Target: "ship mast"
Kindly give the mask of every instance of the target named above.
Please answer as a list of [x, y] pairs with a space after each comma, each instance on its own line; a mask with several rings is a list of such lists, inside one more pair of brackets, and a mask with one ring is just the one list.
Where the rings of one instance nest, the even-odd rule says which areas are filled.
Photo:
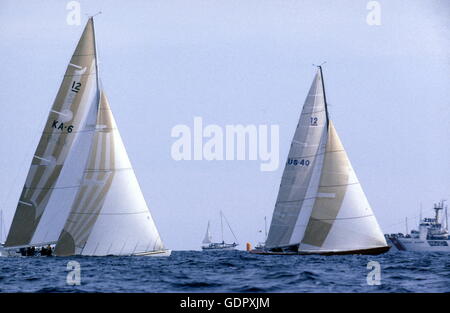
[[224, 242], [223, 231], [223, 222], [222, 211], [220, 211], [221, 223], [221, 229], [222, 243]]
[[0, 209], [0, 243], [3, 243], [3, 210]]
[[265, 223], [265, 236], [264, 241], [268, 240], [267, 239], [267, 219], [265, 215], [264, 219]]
[[442, 204], [442, 208], [444, 211], [445, 215], [445, 219], [446, 231], [450, 230], [449, 229], [448, 224], [448, 206], [445, 206], [444, 203], [446, 200], [442, 200], [441, 202]]
[[443, 210], [443, 206], [444, 200], [443, 200], [437, 204], [434, 205], [435, 215], [435, 224], [439, 224], [439, 210]]
[[448, 214], [447, 210], [448, 212], [448, 208], [446, 205], [445, 212], [446, 225], [446, 229], [447, 231], [449, 230], [448, 223]]

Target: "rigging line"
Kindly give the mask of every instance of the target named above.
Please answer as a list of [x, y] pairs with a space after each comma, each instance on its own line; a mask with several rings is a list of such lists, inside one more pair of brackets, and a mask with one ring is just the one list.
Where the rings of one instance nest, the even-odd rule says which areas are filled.
[[323, 188], [334, 187], [342, 187], [347, 186], [360, 184], [359, 182], [355, 182], [353, 183], [342, 184], [334, 185], [320, 185], [319, 183], [319, 187], [325, 187]]
[[[52, 190], [65, 189], [69, 189], [78, 188], [82, 185], [73, 185], [75, 186], [70, 186], [52, 187], [43, 188], [45, 187], [37, 187], [33, 188], [29, 187], [25, 187], [24, 189], [33, 191], [36, 190]], [[19, 202], [21, 202], [20, 200]]]
[[369, 217], [373, 217], [375, 215], [371, 214], [369, 215], [358, 216], [352, 217], [341, 218], [327, 219], [323, 219], [311, 217], [312, 220], [319, 221], [333, 221], [346, 220], [357, 219]]
[[[9, 186], [6, 196], [1, 202], [0, 208], [2, 208], [6, 205], [10, 198], [13, 189], [17, 182], [20, 172], [24, 167], [25, 162], [31, 154], [32, 149], [36, 150], [40, 140], [39, 139], [38, 144], [34, 145], [32, 143], [36, 141], [36, 139], [41, 137], [41, 131], [35, 131], [38, 126], [37, 126], [29, 133], [33, 134], [29, 143], [27, 146], [28, 148], [24, 154], [17, 171], [12, 182]], [[39, 125], [38, 130], [45, 128], [48, 118], [49, 113], [41, 119], [41, 123], [35, 125]], [[35, 153], [33, 153], [31, 159], [29, 163], [31, 167], [32, 160], [34, 157]], [[3, 231], [6, 233], [6, 227]], [[28, 176], [29, 169], [26, 175]], [[53, 104], [52, 106], [50, 109], [53, 109]], [[44, 124], [44, 127], [40, 126]], [[20, 194], [19, 197], [20, 200]], [[17, 208], [17, 203], [16, 206]]]
[[143, 211], [134, 212], [114, 213], [106, 213], [96, 212], [98, 213], [92, 212], [73, 212], [69, 214], [73, 215], [98, 215], [96, 216], [105, 215], [128, 215], [145, 214], [149, 212], [145, 210]]
[[314, 111], [301, 113], [301, 115], [310, 115], [316, 113], [318, 113], [326, 111], [325, 109], [322, 110]]
[[318, 197], [314, 196], [312, 197], [306, 197], [301, 199], [295, 200], [290, 200], [280, 201], [276, 202], [276, 204], [281, 203], [289, 203], [300, 202], [305, 200], [309, 200], [317, 198]]
[[65, 74], [64, 77], [68, 77], [81, 76], [88, 76], [96, 74], [96, 72], [92, 73], [82, 74]]
[[234, 239], [235, 238], [237, 244], [238, 242], [238, 240], [233, 231], [226, 217], [222, 214], [230, 230], [233, 235]]
[[288, 155], [288, 158], [293, 160], [300, 159], [310, 158], [329, 153], [345, 152], [345, 150], [341, 149], [343, 150], [335, 150], [329, 151], [319, 152], [315, 154], [309, 155], [293, 156], [289, 157]]

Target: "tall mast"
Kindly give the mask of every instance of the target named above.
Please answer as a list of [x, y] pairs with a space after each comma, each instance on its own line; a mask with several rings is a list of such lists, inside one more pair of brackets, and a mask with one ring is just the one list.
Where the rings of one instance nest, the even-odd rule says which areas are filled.
[[318, 65], [318, 66], [320, 73], [322, 85], [324, 99], [325, 109], [326, 116], [327, 122], [327, 128], [328, 130], [329, 122], [328, 106], [327, 104], [325, 88], [323, 75], [322, 66], [323, 65]]
[[[448, 232], [448, 216], [447, 214], [448, 206], [445, 205], [445, 201], [447, 200], [443, 200], [441, 201], [442, 203], [442, 208], [444, 211], [445, 217], [445, 221], [446, 229]], [[441, 227], [443, 228], [442, 224]]]
[[223, 231], [223, 226], [222, 215], [222, 211], [220, 211], [221, 223], [221, 228], [222, 242], [224, 242]]
[[264, 219], [265, 223], [265, 242], [267, 239], [267, 219], [265, 215]]
[[449, 230], [448, 219], [448, 214], [447, 210], [448, 212], [448, 208], [446, 205], [445, 210], [445, 216], [446, 224], [446, 228], [447, 232]]
[[97, 47], [95, 35], [94, 19], [95, 18], [93, 17], [97, 15], [102, 13], [100, 12], [90, 17], [92, 23], [93, 35], [94, 47], [95, 59], [96, 77], [96, 83], [98, 92], [100, 92], [99, 75], [98, 56], [97, 51]]

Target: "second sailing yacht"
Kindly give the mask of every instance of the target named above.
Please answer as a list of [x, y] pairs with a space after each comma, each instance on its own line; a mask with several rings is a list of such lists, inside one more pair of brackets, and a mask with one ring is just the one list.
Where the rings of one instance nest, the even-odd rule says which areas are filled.
[[370, 205], [360, 184], [334, 126], [329, 116], [323, 79], [322, 67], [318, 66], [317, 72], [305, 101], [290, 148], [280, 185], [271, 223], [264, 249], [254, 249], [251, 253], [270, 254], [380, 254], [390, 250], [388, 246]]

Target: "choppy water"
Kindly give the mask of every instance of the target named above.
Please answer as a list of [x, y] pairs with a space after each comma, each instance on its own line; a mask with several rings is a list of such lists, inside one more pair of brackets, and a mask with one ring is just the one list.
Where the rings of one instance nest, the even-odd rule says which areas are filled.
[[[174, 251], [170, 258], [134, 257], [81, 257], [59, 258], [54, 257], [14, 258], [0, 258], [0, 292], [450, 292], [450, 254], [436, 253], [391, 252], [378, 256], [276, 256], [252, 255], [242, 251], [230, 251], [205, 253], [197, 251]], [[81, 286], [68, 286], [66, 279], [68, 273], [67, 264], [71, 260], [79, 262], [81, 269]], [[378, 261], [381, 266], [381, 285], [367, 285], [367, 274], [372, 270], [367, 268], [368, 261]]]

